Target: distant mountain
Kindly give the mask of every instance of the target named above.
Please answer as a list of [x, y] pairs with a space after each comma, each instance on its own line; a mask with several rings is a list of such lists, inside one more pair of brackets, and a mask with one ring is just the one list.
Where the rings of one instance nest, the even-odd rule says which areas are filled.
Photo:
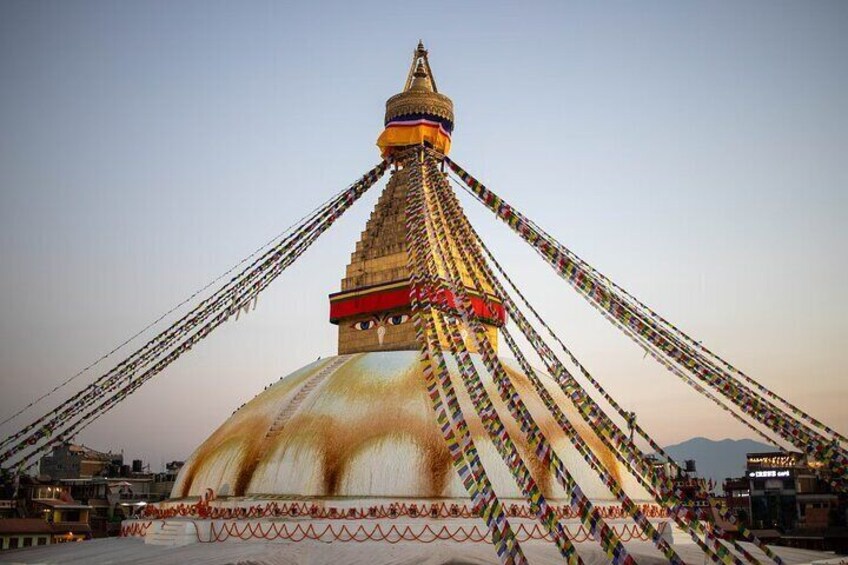
[[722, 483], [725, 478], [743, 476], [745, 469], [747, 453], [776, 451], [776, 447], [749, 439], [735, 440], [727, 439], [716, 441], [701, 437], [696, 437], [680, 443], [663, 448], [673, 458], [682, 465], [684, 460], [692, 459], [696, 461], [697, 474], [704, 478], [713, 480], [717, 484], [716, 492], [720, 491]]

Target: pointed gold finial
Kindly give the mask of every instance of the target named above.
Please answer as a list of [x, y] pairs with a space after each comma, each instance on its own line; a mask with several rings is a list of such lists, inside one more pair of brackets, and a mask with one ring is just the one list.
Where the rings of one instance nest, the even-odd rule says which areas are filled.
[[429, 86], [428, 90], [432, 90], [434, 92], [438, 92], [428, 58], [428, 51], [424, 48], [423, 41], [419, 40], [418, 46], [413, 53], [413, 56], [404, 90], [407, 91], [414, 88], [414, 82], [416, 77], [422, 78], [421, 72], [428, 78]]
[[423, 61], [419, 60], [417, 64], [417, 66], [415, 72], [413, 73], [415, 77], [426, 77], [429, 75], [428, 74], [424, 66], [424, 65]]
[[419, 60], [416, 68], [413, 74], [413, 79], [410, 85], [407, 89], [407, 91], [419, 91], [434, 92], [432, 81], [426, 69], [423, 61]]

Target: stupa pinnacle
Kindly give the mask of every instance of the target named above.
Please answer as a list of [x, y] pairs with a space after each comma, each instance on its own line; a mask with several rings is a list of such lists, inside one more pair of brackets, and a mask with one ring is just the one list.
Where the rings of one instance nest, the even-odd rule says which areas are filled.
[[389, 98], [386, 103], [385, 130], [376, 142], [385, 157], [391, 155], [400, 149], [414, 145], [427, 145], [446, 155], [449, 153], [454, 122], [453, 102], [446, 96], [438, 92], [434, 76], [429, 63], [428, 53], [420, 41], [415, 51], [403, 91]]
[[[381, 196], [353, 253], [341, 285], [341, 291], [330, 296], [330, 321], [339, 326], [338, 353], [342, 354], [372, 351], [419, 350], [411, 318], [405, 210], [409, 180], [408, 162], [414, 156], [407, 151], [412, 147], [426, 145], [443, 154], [449, 152], [454, 119], [452, 100], [438, 92], [424, 45], [419, 42], [413, 56], [404, 90], [386, 101], [385, 128], [377, 143], [384, 155], [394, 159], [396, 167], [388, 184]], [[462, 272], [477, 316], [484, 324], [493, 344], [497, 344], [497, 330], [505, 321], [503, 305], [493, 294], [476, 292], [468, 275], [468, 267], [458, 254], [454, 258]], [[470, 340], [468, 346], [475, 349]]]

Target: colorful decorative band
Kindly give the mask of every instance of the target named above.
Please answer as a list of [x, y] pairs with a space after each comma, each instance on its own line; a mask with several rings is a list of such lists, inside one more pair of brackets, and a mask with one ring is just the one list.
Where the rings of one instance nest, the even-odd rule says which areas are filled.
[[[407, 309], [411, 307], [410, 294], [410, 288], [407, 280], [402, 282], [373, 288], [365, 291], [337, 293], [330, 296], [330, 322], [336, 324], [342, 319], [357, 316], [382, 312]], [[491, 296], [484, 297], [467, 289], [474, 312], [479, 319], [500, 327], [504, 324], [506, 320], [504, 308], [500, 301]], [[451, 308], [456, 308], [456, 303], [452, 294], [448, 291], [438, 290], [439, 301]]]
[[449, 121], [427, 114], [413, 114], [392, 119], [386, 125], [385, 129], [377, 140], [377, 144], [384, 156], [390, 154], [395, 147], [404, 147], [423, 144], [429, 146], [445, 155], [450, 151], [452, 126]]
[[454, 126], [451, 120], [433, 114], [420, 112], [418, 113], [406, 114], [402, 116], [398, 116], [385, 120], [384, 124], [387, 128], [390, 125], [401, 125], [412, 124], [420, 122], [425, 122], [441, 126], [445, 133], [450, 136], [453, 130]]

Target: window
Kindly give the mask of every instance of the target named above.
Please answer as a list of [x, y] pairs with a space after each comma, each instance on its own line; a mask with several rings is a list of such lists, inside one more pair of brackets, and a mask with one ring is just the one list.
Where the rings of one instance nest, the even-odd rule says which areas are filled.
[[40, 546], [47, 545], [48, 538], [46, 537], [38, 537], [37, 541], [37, 545]]
[[80, 510], [75, 510], [73, 511], [69, 511], [63, 512], [62, 520], [60, 521], [67, 522], [80, 522]]
[[19, 546], [19, 538], [15, 537], [11, 537], [10, 539], [9, 537], [9, 549], [17, 549]]
[[23, 540], [23, 547], [31, 547], [33, 543], [33, 538], [31, 537], [24, 537]]

